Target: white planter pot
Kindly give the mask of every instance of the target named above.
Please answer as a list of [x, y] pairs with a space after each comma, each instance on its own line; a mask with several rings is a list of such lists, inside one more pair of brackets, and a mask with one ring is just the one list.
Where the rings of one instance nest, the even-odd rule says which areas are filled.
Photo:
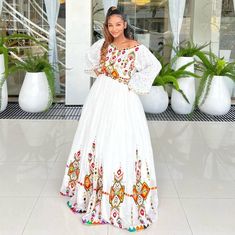
[[233, 80], [228, 77], [225, 76], [224, 79], [224, 81], [230, 94], [230, 97], [234, 96], [233, 95], [234, 85], [235, 85]]
[[[179, 86], [182, 91], [183, 91], [190, 103], [187, 102], [181, 94], [181, 93], [177, 91], [174, 89], [172, 89], [171, 100], [171, 106], [174, 111], [175, 112], [179, 114], [189, 114], [192, 110], [195, 99], [195, 78], [193, 77], [185, 77], [187, 78], [182, 78], [178, 79]], [[194, 59], [193, 57], [179, 57], [176, 62], [176, 69], [177, 69], [195, 60]], [[184, 70], [194, 73], [194, 64], [193, 63]]]
[[[202, 104], [199, 103], [199, 109], [203, 112], [212, 115], [223, 115], [229, 112], [231, 105], [231, 97], [227, 87], [224, 81], [224, 77], [222, 76], [214, 76], [211, 83], [209, 92], [206, 98], [204, 103]], [[202, 94], [202, 97], [204, 97], [204, 94]], [[201, 99], [200, 103], [203, 100]], [[205, 89], [204, 92], [202, 93], [205, 93]]]
[[[0, 56], [0, 83], [1, 85], [3, 83], [3, 85], [0, 88], [0, 112], [4, 111], [6, 109], [8, 102], [8, 96], [7, 83], [5, 79], [5, 81], [4, 80], [5, 78], [4, 77], [5, 68], [4, 61], [4, 57], [1, 53]], [[4, 82], [4, 83], [3, 82], [3, 80]]]
[[52, 98], [51, 100], [51, 95], [48, 84], [46, 76], [44, 72], [35, 73], [31, 73], [27, 72], [22, 86], [20, 91], [19, 98], [19, 104], [22, 110], [26, 111], [27, 112], [41, 112], [46, 110], [51, 104]]
[[141, 101], [143, 105], [144, 111], [147, 113], [159, 113], [163, 112], [167, 109], [169, 101], [168, 95], [166, 91], [164, 90], [163, 86], [152, 86], [150, 93], [145, 95], [140, 96]]
[[165, 86], [165, 90], [167, 93], [169, 98], [170, 96], [171, 98], [172, 91], [172, 89], [171, 85], [166, 84]]

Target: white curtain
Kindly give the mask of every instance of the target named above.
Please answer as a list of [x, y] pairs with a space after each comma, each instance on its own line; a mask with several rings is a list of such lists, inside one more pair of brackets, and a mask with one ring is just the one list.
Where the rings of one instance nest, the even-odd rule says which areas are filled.
[[[232, 97], [235, 97], [235, 84], [234, 82], [233, 93]], [[234, 11], [235, 13], [235, 0], [233, 0]]]
[[[175, 46], [179, 44], [179, 37], [182, 24], [183, 20], [185, 5], [186, 0], [169, 0], [169, 11], [171, 28], [173, 35], [173, 46]], [[172, 56], [174, 56], [174, 52], [172, 52]]]
[[[56, 70], [57, 71], [58, 71], [58, 55], [57, 50], [56, 33], [55, 29], [58, 17], [59, 10], [60, 6], [60, 4], [59, 0], [44, 0], [44, 1], [46, 8], [47, 16], [49, 24], [50, 29], [49, 30], [49, 60]], [[60, 87], [59, 74], [58, 72], [55, 72], [56, 79], [55, 82], [55, 89], [56, 93], [60, 93]]]
[[2, 6], [3, 0], [0, 0], [0, 16], [2, 11]]
[[113, 6], [117, 6], [118, 2], [118, 0], [103, 0], [104, 13], [106, 16], [107, 10], [108, 12], [109, 7]]

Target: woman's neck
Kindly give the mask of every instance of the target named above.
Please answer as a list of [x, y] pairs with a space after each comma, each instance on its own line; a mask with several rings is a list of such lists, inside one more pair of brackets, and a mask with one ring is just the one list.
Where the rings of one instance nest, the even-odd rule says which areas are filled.
[[126, 42], [128, 39], [123, 35], [121, 36], [117, 37], [119, 38], [114, 38], [113, 43], [117, 44], [121, 44]]

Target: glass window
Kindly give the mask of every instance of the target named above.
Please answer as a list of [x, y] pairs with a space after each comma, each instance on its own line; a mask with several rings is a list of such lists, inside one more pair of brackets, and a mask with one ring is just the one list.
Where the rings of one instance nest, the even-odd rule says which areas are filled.
[[220, 32], [220, 54], [223, 56], [229, 57], [230, 55], [230, 60], [234, 60], [235, 58], [235, 16], [234, 9], [233, 0], [223, 0], [222, 3], [221, 25]]
[[[146, 46], [152, 51], [156, 51], [163, 55], [165, 59], [169, 60], [171, 53], [170, 47], [163, 46], [169, 43], [173, 38], [170, 27], [168, 1], [166, 0], [118, 0], [118, 6], [128, 17], [129, 24], [130, 24], [134, 31], [135, 39]], [[94, 31], [94, 41], [98, 40], [98, 38], [102, 37], [102, 25], [104, 21], [103, 0], [93, 0], [93, 9]], [[180, 37], [181, 40], [185, 40], [190, 39], [191, 22], [192, 8], [192, 0], [187, 0], [186, 3], [183, 22]]]
[[[15, 33], [24, 33], [29, 34], [33, 36], [42, 42], [47, 43], [48, 34], [44, 33], [49, 31], [49, 25], [48, 25], [46, 12], [44, 2], [43, 0], [32, 0], [28, 1], [16, 0], [8, 0], [3, 2], [3, 7], [0, 22], [1, 29], [0, 30], [2, 35], [9, 35]], [[60, 7], [58, 19], [57, 30], [57, 38], [62, 39], [60, 40], [57, 39], [58, 51], [58, 56], [60, 64], [65, 64], [65, 0], [60, 0]], [[18, 56], [24, 59], [28, 52], [30, 51], [34, 54], [38, 53], [42, 53], [41, 48], [27, 40], [17, 40], [10, 44], [16, 49], [15, 52]], [[18, 96], [21, 86], [23, 82], [25, 73], [23, 72], [19, 72], [11, 76], [8, 80], [8, 92], [10, 96]], [[63, 98], [65, 93], [65, 71], [61, 69], [60, 74], [60, 92], [56, 95]], [[19, 13], [15, 14], [11, 8], [12, 7]], [[28, 21], [26, 22], [25, 17]]]

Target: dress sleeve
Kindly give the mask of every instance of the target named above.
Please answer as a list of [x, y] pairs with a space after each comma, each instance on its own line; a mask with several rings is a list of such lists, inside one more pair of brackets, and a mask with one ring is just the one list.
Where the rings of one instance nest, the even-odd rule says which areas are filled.
[[100, 39], [91, 46], [86, 54], [85, 59], [85, 67], [84, 71], [92, 77], [97, 77], [96, 72], [95, 74], [94, 70], [99, 68], [100, 66], [100, 51], [102, 46], [104, 42], [104, 39]]
[[136, 93], [141, 95], [149, 93], [151, 89], [152, 84], [154, 80], [160, 71], [162, 66], [155, 56], [150, 52], [148, 48], [143, 45], [138, 49], [140, 49], [137, 53], [135, 67], [136, 65], [136, 71], [132, 76], [130, 80], [128, 85], [129, 89], [130, 89]]

